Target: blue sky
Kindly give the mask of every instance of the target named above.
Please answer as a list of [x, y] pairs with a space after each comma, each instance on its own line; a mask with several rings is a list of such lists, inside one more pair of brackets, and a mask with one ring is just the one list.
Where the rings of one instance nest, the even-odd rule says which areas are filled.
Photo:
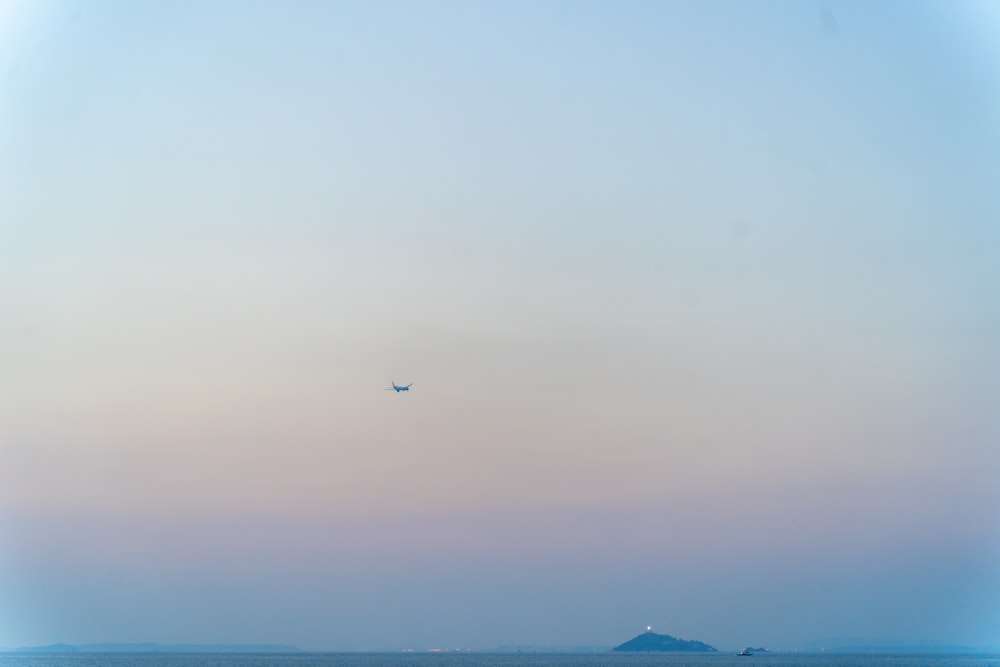
[[[823, 636], [1000, 645], [1000, 495], [997, 490], [1000, 303], [1000, 56], [993, 38], [1000, 19], [989, 3], [453, 3], [7, 2], [0, 11], [0, 343], [4, 365], [0, 382], [0, 645], [110, 641], [289, 643], [330, 650], [517, 644], [613, 645], [646, 628], [721, 645], [798, 646]], [[409, 395], [382, 391], [391, 381], [415, 384]]]

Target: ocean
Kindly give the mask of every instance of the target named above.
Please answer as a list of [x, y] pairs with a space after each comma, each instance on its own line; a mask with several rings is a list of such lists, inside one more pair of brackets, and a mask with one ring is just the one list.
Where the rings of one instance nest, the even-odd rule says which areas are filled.
[[663, 654], [609, 653], [587, 654], [513, 653], [296, 653], [292, 654], [208, 653], [0, 653], [0, 667], [396, 667], [760, 667], [1000, 667], [1000, 654], [942, 654], [924, 655], [791, 653], [772, 653], [743, 657], [725, 653], [707, 654]]

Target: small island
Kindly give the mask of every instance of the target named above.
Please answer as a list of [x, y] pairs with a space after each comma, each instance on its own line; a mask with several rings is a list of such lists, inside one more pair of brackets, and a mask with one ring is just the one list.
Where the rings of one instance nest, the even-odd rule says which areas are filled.
[[700, 641], [679, 639], [669, 635], [655, 633], [650, 630], [639, 635], [628, 641], [613, 648], [612, 651], [621, 652], [714, 652], [718, 649]]

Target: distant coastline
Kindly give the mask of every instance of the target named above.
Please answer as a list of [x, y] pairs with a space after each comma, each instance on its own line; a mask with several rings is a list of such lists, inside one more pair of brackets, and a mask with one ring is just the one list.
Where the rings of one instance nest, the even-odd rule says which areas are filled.
[[138, 643], [92, 643], [76, 645], [61, 643], [39, 646], [25, 646], [16, 648], [0, 649], [0, 651], [15, 653], [302, 653], [302, 649], [292, 645], [256, 644], [163, 644], [148, 642]]
[[[616, 647], [603, 646], [513, 645], [479, 648], [449, 649], [420, 648], [400, 649], [387, 648], [370, 650], [304, 649], [293, 645], [273, 644], [197, 644], [193, 643], [163, 644], [151, 642], [123, 643], [52, 644], [36, 646], [0, 647], [0, 654], [67, 654], [134, 653], [197, 654], [248, 654], [357, 653], [380, 654], [415, 653], [452, 653], [498, 654], [521, 653], [554, 654], [591, 654], [611, 652], [737, 652], [738, 648], [718, 648], [699, 642], [690, 642], [659, 634], [671, 648], [636, 648], [630, 641]], [[792, 648], [753, 648], [754, 653], [773, 653], [885, 655], [1000, 655], [1000, 647], [975, 646], [947, 643], [903, 643], [827, 642], [819, 641]], [[656, 640], [655, 636], [644, 638], [648, 642]]]

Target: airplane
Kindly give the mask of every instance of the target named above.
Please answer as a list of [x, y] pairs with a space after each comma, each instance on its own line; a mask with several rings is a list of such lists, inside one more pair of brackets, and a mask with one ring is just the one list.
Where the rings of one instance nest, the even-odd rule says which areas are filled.
[[409, 390], [413, 383], [403, 386], [398, 386], [393, 382], [391, 387], [384, 390], [393, 390], [397, 392], [405, 391], [409, 391]]

